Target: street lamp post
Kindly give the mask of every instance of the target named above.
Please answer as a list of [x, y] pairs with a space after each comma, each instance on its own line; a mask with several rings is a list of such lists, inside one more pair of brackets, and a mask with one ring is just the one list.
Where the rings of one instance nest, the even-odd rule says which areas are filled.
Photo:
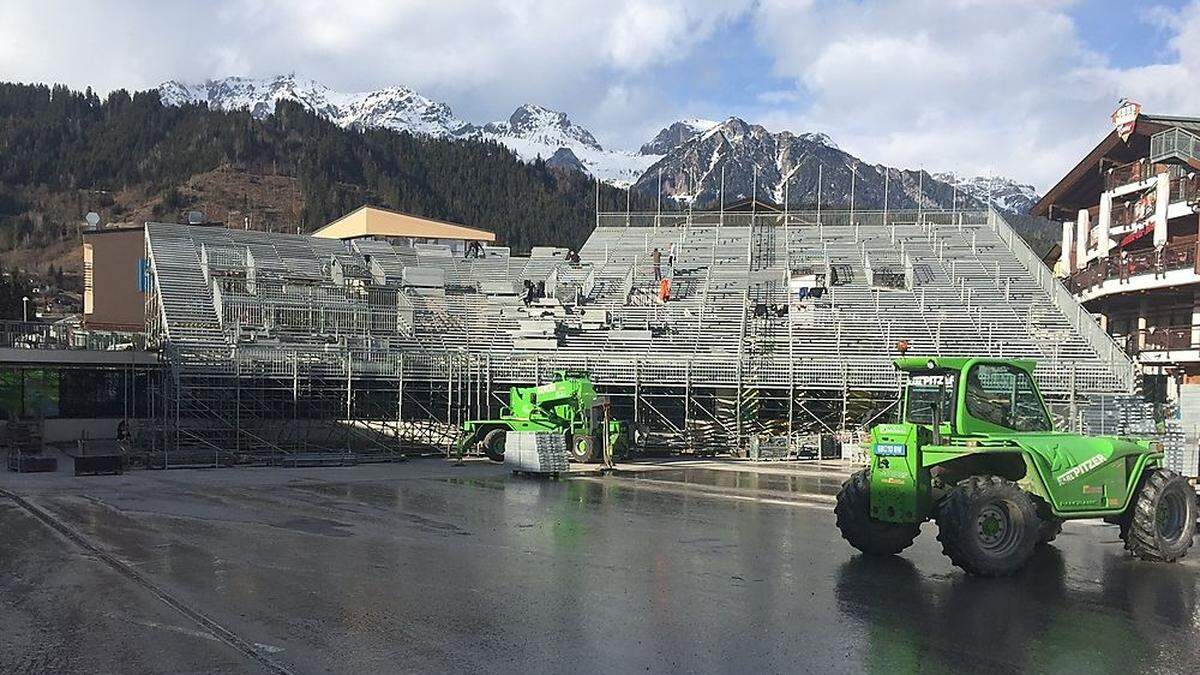
[[27, 322], [29, 321], [28, 314], [28, 303], [30, 299], [28, 296], [22, 296], [23, 321]]

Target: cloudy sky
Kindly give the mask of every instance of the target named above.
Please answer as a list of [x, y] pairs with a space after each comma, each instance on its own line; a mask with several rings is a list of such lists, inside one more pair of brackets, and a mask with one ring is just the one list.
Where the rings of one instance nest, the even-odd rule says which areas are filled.
[[1008, 175], [1046, 189], [1110, 129], [1107, 116], [1122, 95], [1139, 100], [1152, 113], [1200, 115], [1200, 0], [757, 0], [508, 0], [487, 3], [467, 0], [320, 2], [316, 0], [213, 0], [197, 2], [5, 0], [0, 5], [0, 79], [63, 83], [100, 90], [149, 88], [169, 78], [194, 81], [231, 75], [266, 76], [292, 71], [348, 92], [402, 83], [450, 104], [458, 115], [475, 123], [504, 118], [520, 103], [535, 102], [565, 111], [608, 146], [635, 148], [672, 120], [691, 115], [716, 119], [736, 115], [774, 130], [825, 131], [842, 147], [868, 161], [965, 173]]

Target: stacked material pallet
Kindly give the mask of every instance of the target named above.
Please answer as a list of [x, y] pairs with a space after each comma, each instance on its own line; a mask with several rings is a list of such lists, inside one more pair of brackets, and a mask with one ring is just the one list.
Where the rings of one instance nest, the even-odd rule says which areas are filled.
[[1166, 467], [1185, 476], [1194, 477], [1200, 475], [1200, 451], [1195, 442], [1185, 442], [1183, 431], [1173, 424], [1169, 424], [1167, 431], [1163, 436]]
[[1166, 442], [1168, 466], [1191, 478], [1200, 475], [1200, 385], [1184, 384], [1180, 387], [1178, 422], [1180, 428], [1178, 449], [1173, 451], [1172, 445]]
[[505, 451], [505, 465], [515, 472], [542, 474], [555, 474], [568, 471], [569, 465], [565, 435], [553, 432], [510, 432], [506, 434]]

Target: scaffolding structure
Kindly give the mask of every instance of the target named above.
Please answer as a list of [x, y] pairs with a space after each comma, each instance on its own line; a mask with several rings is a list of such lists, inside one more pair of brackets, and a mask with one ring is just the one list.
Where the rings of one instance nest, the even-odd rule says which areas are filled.
[[[166, 365], [153, 404], [155, 421], [142, 443], [161, 466], [256, 461], [352, 461], [448, 450], [462, 421], [499, 414], [509, 387], [543, 381], [557, 370], [585, 371], [613, 404], [615, 416], [633, 422], [641, 445], [690, 452], [744, 452], [752, 440], [771, 439], [795, 446], [820, 433], [849, 437], [894, 413], [901, 381], [890, 363], [902, 339], [912, 354], [981, 355], [1038, 359], [1038, 384], [1072, 425], [1081, 418], [1079, 407], [1093, 398], [1133, 391], [1133, 364], [994, 210], [824, 211], [781, 213], [597, 213], [597, 227], [572, 264], [565, 249], [535, 248], [528, 257], [513, 256], [504, 247], [485, 247], [483, 257], [462, 258], [439, 244], [396, 245], [375, 239], [342, 240], [150, 222], [146, 226], [148, 340], [162, 349]], [[545, 290], [527, 305], [525, 282]]]

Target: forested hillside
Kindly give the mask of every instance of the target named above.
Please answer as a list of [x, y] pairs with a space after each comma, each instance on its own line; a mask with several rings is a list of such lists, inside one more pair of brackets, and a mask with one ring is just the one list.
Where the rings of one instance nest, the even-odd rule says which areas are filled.
[[[0, 266], [24, 270], [27, 278], [53, 279], [79, 272], [79, 230], [88, 211], [98, 211], [106, 223], [180, 220], [186, 211], [199, 209], [215, 220], [275, 231], [308, 232], [365, 203], [489, 229], [519, 252], [539, 243], [579, 247], [592, 228], [596, 183], [576, 170], [551, 168], [541, 161], [525, 162], [495, 141], [437, 139], [388, 129], [343, 129], [290, 101], [279, 102], [274, 114], [258, 120], [245, 111], [212, 110], [203, 105], [163, 106], [157, 91], [137, 92], [115, 91], [102, 100], [91, 91], [77, 92], [58, 86], [0, 83]], [[1040, 251], [1052, 243], [1055, 232], [1041, 222], [1020, 222], [1017, 227]], [[601, 186], [602, 209], [625, 209], [625, 192], [605, 185]], [[653, 208], [654, 197], [634, 192], [634, 208]]]
[[[491, 229], [515, 249], [524, 250], [535, 244], [581, 245], [593, 224], [595, 183], [581, 173], [548, 168], [543, 162], [524, 163], [502, 146], [488, 142], [439, 140], [387, 130], [358, 131], [339, 128], [289, 102], [281, 102], [275, 114], [259, 121], [244, 111], [215, 111], [203, 106], [162, 106], [157, 92], [115, 91], [102, 100], [92, 92], [73, 92], [62, 86], [0, 84], [0, 251], [31, 250], [74, 243], [84, 212], [97, 210], [106, 222], [137, 221], [150, 217], [176, 221], [188, 209], [200, 208], [213, 218], [252, 222], [252, 227], [308, 232], [364, 203]], [[605, 185], [600, 193], [604, 208], [624, 207], [624, 194]]]

